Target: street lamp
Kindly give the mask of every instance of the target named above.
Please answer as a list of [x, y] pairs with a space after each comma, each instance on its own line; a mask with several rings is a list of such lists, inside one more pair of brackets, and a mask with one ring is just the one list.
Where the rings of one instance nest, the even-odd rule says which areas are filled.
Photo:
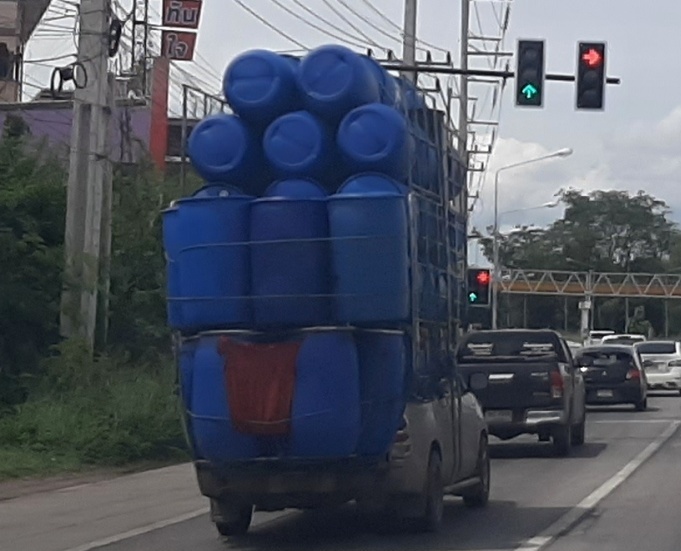
[[500, 273], [499, 258], [499, 220], [498, 201], [499, 179], [500, 173], [507, 170], [555, 158], [564, 158], [572, 155], [573, 151], [571, 148], [564, 148], [543, 156], [519, 162], [504, 166], [498, 169], [495, 174], [494, 189], [494, 215], [493, 238], [493, 270], [494, 276], [492, 282], [492, 328], [497, 330], [498, 324], [498, 290], [499, 286], [498, 281]]

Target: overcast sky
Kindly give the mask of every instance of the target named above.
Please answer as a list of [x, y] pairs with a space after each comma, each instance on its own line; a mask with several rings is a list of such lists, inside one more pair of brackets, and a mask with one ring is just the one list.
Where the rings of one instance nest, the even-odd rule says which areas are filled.
[[[501, 211], [531, 207], [550, 201], [559, 188], [644, 190], [668, 202], [675, 212], [675, 218], [681, 221], [681, 133], [681, 74], [679, 56], [681, 49], [681, 3], [676, 0], [657, 0], [644, 4], [630, 0], [515, 0], [512, 6], [507, 45], [513, 51], [516, 38], [546, 38], [547, 71], [574, 72], [577, 40], [604, 40], [608, 42], [608, 74], [622, 78], [621, 86], [608, 86], [604, 113], [576, 112], [574, 108], [574, 83], [547, 83], [544, 110], [517, 109], [513, 105], [513, 84], [506, 88], [500, 123], [500, 137], [490, 165], [492, 169], [566, 147], [574, 148], [574, 156], [504, 173], [501, 182]], [[248, 8], [291, 37], [308, 47], [338, 41], [317, 31], [279, 8], [278, 3], [302, 14], [301, 4], [329, 19], [363, 45], [368, 41], [328, 8], [330, 3], [375, 42], [400, 52], [398, 31], [369, 8], [370, 3], [394, 23], [402, 24], [403, 0], [241, 0]], [[233, 55], [250, 48], [294, 49], [298, 47], [269, 28], [233, 0], [206, 0], [200, 29], [199, 46], [201, 74], [221, 72]], [[458, 53], [460, 1], [456, 0], [419, 0], [419, 39]], [[503, 216], [504, 227], [520, 223], [545, 224], [561, 212], [557, 209], [537, 209]], [[493, 172], [490, 172], [471, 224], [482, 229], [491, 223], [491, 199]], [[342, 4], [346, 4], [382, 29], [383, 33], [359, 22]], [[49, 54], [53, 45], [35, 42], [31, 46], [32, 56]], [[33, 71], [33, 78], [44, 79], [42, 73]], [[154, 0], [156, 12], [161, 0]], [[332, 32], [325, 24], [315, 21]]]

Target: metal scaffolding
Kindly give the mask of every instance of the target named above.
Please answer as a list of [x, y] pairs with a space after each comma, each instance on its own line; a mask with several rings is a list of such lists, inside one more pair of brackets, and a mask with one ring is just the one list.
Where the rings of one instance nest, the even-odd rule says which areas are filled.
[[553, 295], [583, 297], [659, 298], [681, 299], [681, 274], [620, 273], [531, 270], [502, 269], [500, 281], [500, 292], [510, 294], [539, 295]]

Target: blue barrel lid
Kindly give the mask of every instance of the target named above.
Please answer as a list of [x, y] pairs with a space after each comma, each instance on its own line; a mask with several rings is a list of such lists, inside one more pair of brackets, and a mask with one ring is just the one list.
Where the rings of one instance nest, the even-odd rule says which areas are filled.
[[284, 173], [293, 173], [306, 170], [310, 166], [316, 165], [321, 157], [325, 155], [325, 148], [329, 145], [324, 126], [310, 113], [306, 111], [297, 111], [282, 116], [275, 120], [266, 130], [263, 142], [266, 156], [275, 168]]
[[177, 200], [176, 205], [180, 210], [184, 205], [197, 205], [203, 203], [207, 203], [220, 201], [241, 202], [250, 202], [256, 199], [252, 196], [239, 194], [240, 195], [219, 196], [221, 195], [211, 196], [187, 197]]
[[223, 91], [230, 106], [240, 115], [256, 123], [268, 122], [286, 112], [299, 107], [300, 97], [297, 85], [297, 68], [290, 56], [283, 56], [268, 50], [257, 49], [244, 52], [235, 58], [226, 69], [223, 79]]
[[205, 118], [198, 123], [190, 134], [188, 142], [188, 154], [195, 168], [203, 178], [209, 181], [219, 181], [223, 174], [239, 166], [247, 154], [250, 141], [249, 132], [243, 121], [236, 116], [220, 113]]
[[326, 45], [313, 50], [305, 56], [301, 62], [298, 73], [299, 86], [306, 96], [307, 105], [309, 109], [324, 115], [339, 118], [347, 111], [360, 105], [380, 100], [380, 85], [366, 61], [358, 54], [343, 46], [337, 45]]
[[355, 175], [350, 178], [340, 186], [337, 192], [338, 195], [374, 195], [397, 194], [404, 195], [408, 194], [408, 187], [393, 179], [383, 174], [377, 173], [363, 173]]
[[270, 197], [280, 197], [305, 199], [310, 198], [324, 198], [328, 196], [327, 192], [320, 184], [313, 180], [298, 178], [296, 179], [286, 179], [277, 181], [271, 184], [265, 192], [265, 196]]
[[355, 108], [343, 120], [339, 128], [338, 135], [339, 146], [354, 158], [370, 160], [372, 158], [378, 157], [393, 149], [398, 141], [403, 141], [409, 138], [407, 121], [398, 111], [391, 107], [378, 103], [374, 103]]

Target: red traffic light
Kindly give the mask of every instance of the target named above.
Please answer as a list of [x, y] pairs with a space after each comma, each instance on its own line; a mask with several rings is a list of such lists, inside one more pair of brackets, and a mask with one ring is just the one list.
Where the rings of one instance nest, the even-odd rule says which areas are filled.
[[603, 57], [601, 53], [597, 50], [591, 47], [588, 51], [583, 54], [581, 58], [588, 66], [592, 68], [596, 68], [600, 66], [603, 61]]
[[491, 279], [490, 272], [488, 271], [481, 271], [477, 274], [476, 278], [477, 282], [481, 285], [488, 285]]

